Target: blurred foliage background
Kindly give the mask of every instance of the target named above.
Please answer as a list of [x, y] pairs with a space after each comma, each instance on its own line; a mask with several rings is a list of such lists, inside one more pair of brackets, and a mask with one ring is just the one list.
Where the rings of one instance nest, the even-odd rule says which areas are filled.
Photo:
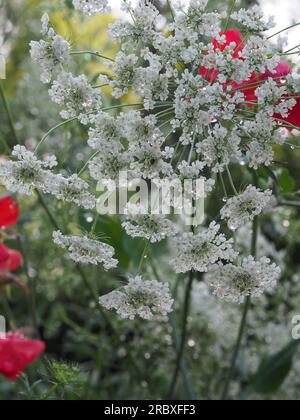
[[[10, 287], [0, 291], [0, 313], [5, 314], [12, 328], [37, 328], [38, 334], [47, 343], [47, 357], [28, 370], [18, 383], [10, 383], [0, 377], [0, 399], [160, 399], [166, 396], [175, 360], [171, 325], [147, 325], [141, 321], [121, 321], [112, 315], [99, 312], [96, 301], [97, 296], [109, 292], [124, 280], [124, 273], [136, 271], [143, 246], [142, 242], [130, 239], [125, 235], [117, 218], [100, 218], [95, 231], [116, 248], [121, 267], [111, 275], [95, 269], [85, 269], [85, 278], [54, 246], [51, 239], [53, 228], [47, 214], [36, 198], [18, 198], [21, 209], [21, 219], [17, 228], [23, 242], [22, 250], [27, 264], [19, 273], [22, 280], [31, 286], [31, 294], [27, 299], [21, 290]], [[107, 29], [113, 17], [96, 17], [89, 20], [74, 12], [70, 0], [0, 0], [0, 47], [7, 59], [7, 79], [1, 82], [12, 113], [15, 129], [14, 135], [1, 102], [0, 107], [0, 151], [2, 158], [7, 154], [5, 142], [11, 147], [18, 142], [34, 146], [48, 130], [60, 121], [57, 108], [50, 102], [46, 87], [39, 81], [39, 71], [31, 62], [29, 55], [29, 42], [40, 38], [40, 18], [45, 11], [49, 13], [57, 31], [79, 49], [100, 50], [113, 56], [119, 48], [108, 38]], [[298, 399], [300, 390], [300, 357], [295, 357], [297, 349], [290, 346], [292, 316], [300, 312], [300, 230], [299, 209], [281, 208], [262, 224], [262, 233], [277, 253], [283, 251], [286, 267], [282, 281], [275, 296], [267, 296], [263, 306], [256, 309], [250, 320], [247, 345], [239, 362], [239, 370], [232, 392], [233, 398], [275, 399]], [[189, 320], [189, 338], [186, 359], [194, 388], [201, 399], [215, 399], [220, 396], [240, 318], [240, 310], [203, 294], [200, 276], [194, 292], [192, 315]], [[87, 134], [86, 129], [74, 123], [54, 133], [47, 141], [44, 151], [53, 152], [59, 157], [59, 165], [67, 172], [77, 172], [89, 157], [85, 145]], [[274, 168], [281, 191], [287, 198], [300, 195], [299, 150], [287, 147], [279, 149]], [[47, 203], [62, 228], [69, 232], [89, 231], [94, 221], [94, 214], [47, 199]], [[167, 243], [152, 248], [162, 276], [166, 276], [172, 285], [178, 300], [176, 316], [180, 328], [183, 277], [175, 278], [166, 263], [168, 258]], [[92, 81], [103, 69], [99, 61], [79, 56], [72, 70], [75, 74], [85, 73]], [[207, 213], [212, 219], [219, 210], [212, 199], [207, 208]], [[231, 1], [213, 1], [211, 8], [230, 8]], [[247, 172], [242, 180], [236, 171], [236, 183], [240, 186], [252, 181]], [[182, 380], [176, 394], [178, 399], [186, 398], [185, 384]], [[265, 358], [278, 369], [258, 367]], [[268, 174], [262, 171], [261, 182], [268, 183]], [[244, 0], [243, 5], [248, 6], [255, 2]], [[297, 146], [298, 139], [295, 135], [292, 142]], [[13, 240], [10, 246], [18, 248]]]

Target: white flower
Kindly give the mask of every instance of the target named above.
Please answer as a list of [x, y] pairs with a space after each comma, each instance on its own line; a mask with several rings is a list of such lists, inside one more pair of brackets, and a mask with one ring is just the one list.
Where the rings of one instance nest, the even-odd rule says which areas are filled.
[[58, 74], [63, 71], [64, 65], [69, 64], [70, 62], [70, 43], [60, 36], [55, 34], [54, 28], [49, 28], [49, 16], [45, 13], [42, 18], [42, 34], [48, 36], [48, 41], [42, 40], [38, 42], [33, 40], [30, 44], [30, 51], [32, 60], [40, 66], [42, 71], [41, 76], [41, 81], [44, 83], [49, 83], [52, 79], [54, 73]]
[[45, 192], [54, 195], [58, 199], [66, 202], [73, 203], [86, 209], [93, 209], [96, 204], [96, 198], [89, 193], [89, 185], [75, 174], [67, 178], [60, 174], [56, 174], [48, 177], [44, 185], [43, 190]]
[[111, 10], [108, 6], [108, 0], [72, 0], [74, 8], [78, 10], [89, 16], [93, 16], [97, 13], [99, 13], [103, 14]]
[[103, 149], [110, 150], [115, 149], [119, 150], [124, 149], [120, 140], [124, 135], [123, 131], [121, 131], [125, 129], [119, 124], [117, 119], [104, 112], [100, 112], [93, 117], [93, 122], [95, 127], [89, 129], [89, 138], [88, 143], [90, 147], [96, 150], [103, 151]]
[[111, 246], [101, 242], [94, 240], [92, 240], [85, 236], [84, 237], [74, 236], [65, 236], [59, 231], [55, 231], [53, 234], [54, 243], [68, 251], [70, 259], [78, 263], [84, 264], [103, 265], [105, 270], [109, 270], [114, 268], [118, 265], [118, 261], [113, 258], [114, 254], [114, 250]]
[[140, 0], [135, 8], [132, 8], [128, 2], [123, 2], [123, 5], [127, 12], [131, 14], [132, 18], [132, 22], [123, 22], [123, 21], [115, 23], [110, 27], [110, 32], [112, 36], [122, 43], [124, 49], [133, 49], [140, 43], [143, 45], [151, 45], [157, 35], [156, 28], [156, 23], [159, 13], [155, 6], [148, 0]]
[[56, 103], [65, 109], [60, 114], [63, 119], [69, 119], [77, 117], [82, 124], [88, 124], [91, 118], [91, 114], [96, 114], [101, 110], [102, 100], [101, 96], [88, 82], [85, 76], [74, 77], [71, 73], [62, 72], [54, 82], [49, 92], [50, 97], [54, 103]]
[[221, 210], [221, 217], [228, 220], [228, 225], [230, 229], [235, 230], [243, 226], [249, 222], [254, 220], [255, 217], [262, 213], [262, 212], [270, 203], [272, 195], [272, 190], [261, 191], [250, 184], [243, 193], [237, 196], [230, 198], [225, 205]]
[[0, 167], [0, 177], [4, 179], [6, 184], [7, 189], [13, 192], [17, 192], [28, 195], [32, 195], [34, 189], [44, 190], [47, 183], [52, 176], [52, 172], [48, 170], [56, 166], [57, 162], [55, 156], [50, 156], [41, 161], [32, 152], [27, 150], [24, 146], [18, 145], [13, 148], [12, 156], [18, 160], [13, 160], [1, 162]]
[[231, 239], [227, 240], [224, 234], [219, 234], [220, 226], [213, 222], [212, 222], [208, 229], [202, 229], [198, 234], [186, 233], [174, 239], [175, 252], [175, 256], [171, 263], [171, 265], [177, 273], [185, 273], [192, 270], [200, 272], [206, 272], [210, 266], [221, 260], [232, 261], [239, 255], [232, 248], [233, 240]]
[[255, 94], [257, 97], [259, 106], [263, 106], [264, 112], [272, 117], [276, 113], [280, 115], [284, 118], [287, 118], [289, 114], [289, 111], [293, 109], [296, 104], [296, 100], [293, 98], [287, 99], [283, 99], [288, 95], [288, 91], [286, 86], [279, 86], [273, 79], [269, 78], [268, 80], [256, 89]]
[[120, 289], [112, 292], [100, 298], [100, 305], [109, 310], [116, 310], [117, 313], [121, 318], [126, 319], [134, 320], [137, 316], [146, 320], [162, 321], [166, 320], [167, 316], [172, 310], [173, 302], [168, 285], [157, 281], [145, 281], [139, 276], [130, 278], [128, 284]]
[[146, 239], [153, 243], [159, 242], [167, 238], [172, 237], [176, 235], [177, 231], [176, 225], [164, 216], [162, 215], [158, 215], [148, 214], [147, 210], [141, 206], [128, 205], [126, 210], [127, 212], [127, 221], [123, 222], [122, 225], [128, 235], [132, 237], [138, 237]]
[[231, 19], [235, 20], [249, 29], [256, 32], [260, 32], [265, 31], [272, 28], [276, 26], [276, 23], [273, 16], [270, 17], [268, 21], [264, 21], [264, 16], [262, 11], [259, 6], [254, 6], [248, 10], [244, 9], [240, 9], [239, 11], [235, 12], [231, 15]]
[[242, 154], [239, 145], [240, 147], [241, 140], [239, 136], [234, 133], [229, 133], [227, 129], [217, 124], [211, 132], [210, 131], [210, 136], [201, 142], [197, 144], [197, 152], [203, 156], [203, 159], [207, 166], [212, 167], [213, 172], [223, 172], [228, 164], [233, 160], [241, 160]]
[[220, 264], [213, 267], [206, 275], [206, 281], [212, 289], [214, 295], [229, 302], [239, 303], [243, 303], [247, 297], [251, 297], [256, 298], [261, 296], [264, 292], [273, 290], [276, 286], [281, 273], [281, 269], [271, 262], [268, 258], [264, 257], [257, 261], [251, 256], [243, 259], [241, 266], [236, 266], [231, 264], [227, 265]]

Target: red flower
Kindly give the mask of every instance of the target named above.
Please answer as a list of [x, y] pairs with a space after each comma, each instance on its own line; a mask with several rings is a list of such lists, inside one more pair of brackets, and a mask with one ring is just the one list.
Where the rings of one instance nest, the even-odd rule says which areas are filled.
[[7, 334], [5, 338], [0, 341], [0, 373], [8, 379], [12, 381], [16, 381], [29, 365], [33, 363], [45, 350], [45, 345], [42, 341], [26, 339], [24, 336], [16, 332]]
[[9, 249], [2, 243], [0, 243], [0, 273], [3, 273], [9, 271], [11, 272], [16, 270], [21, 266], [22, 262], [22, 255], [17, 251]]
[[19, 209], [18, 205], [16, 201], [10, 197], [4, 197], [0, 198], [0, 228], [12, 226], [16, 224], [19, 217]]

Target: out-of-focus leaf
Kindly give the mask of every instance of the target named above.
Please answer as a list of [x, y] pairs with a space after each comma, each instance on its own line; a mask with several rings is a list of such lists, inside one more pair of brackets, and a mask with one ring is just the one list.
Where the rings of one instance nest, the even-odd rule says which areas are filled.
[[264, 394], [274, 393], [281, 387], [291, 370], [293, 362], [293, 359], [297, 350], [300, 340], [294, 341], [287, 345], [283, 350], [276, 354], [271, 356], [263, 361], [254, 377], [253, 377], [250, 385], [256, 392]]
[[288, 193], [294, 190], [295, 188], [295, 183], [294, 179], [290, 176], [289, 172], [287, 169], [283, 169], [279, 177], [279, 182], [282, 192], [287, 193]]

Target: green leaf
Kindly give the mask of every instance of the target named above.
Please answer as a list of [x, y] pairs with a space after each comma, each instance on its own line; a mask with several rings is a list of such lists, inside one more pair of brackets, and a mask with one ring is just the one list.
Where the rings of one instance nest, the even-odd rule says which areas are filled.
[[295, 188], [295, 180], [292, 178], [287, 169], [284, 169], [280, 175], [279, 178], [279, 182], [282, 192], [287, 193], [288, 193], [294, 190]]
[[264, 394], [274, 393], [281, 387], [291, 370], [293, 362], [293, 359], [297, 350], [300, 340], [294, 341], [287, 345], [283, 350], [276, 354], [271, 356], [263, 361], [259, 368], [257, 372], [252, 379], [250, 385], [256, 392]]

